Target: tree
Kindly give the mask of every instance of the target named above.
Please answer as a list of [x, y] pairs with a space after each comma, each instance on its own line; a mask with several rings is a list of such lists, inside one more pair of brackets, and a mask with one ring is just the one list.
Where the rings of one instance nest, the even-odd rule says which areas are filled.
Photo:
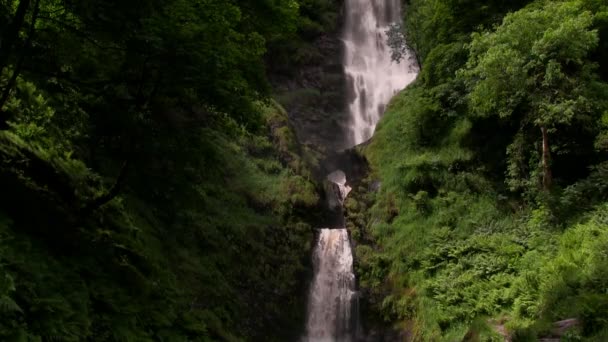
[[2, 34], [0, 41], [0, 75], [7, 64], [11, 53], [19, 37], [19, 33], [25, 21], [26, 15], [30, 6], [31, 2], [30, 0], [20, 0], [17, 6], [17, 9], [12, 19]]
[[[583, 11], [577, 2], [548, 3], [540, 6], [532, 6], [515, 13], [506, 16], [502, 25], [493, 32], [474, 34], [467, 69], [460, 74], [470, 88], [469, 100], [471, 111], [476, 115], [485, 116], [496, 115], [505, 120], [518, 120], [522, 130], [532, 126], [539, 132], [542, 143], [539, 157], [542, 167], [542, 189], [549, 190], [552, 184], [551, 154], [552, 148], [550, 137], [556, 130], [558, 126], [579, 124], [599, 112], [594, 106], [598, 81], [596, 67], [588, 57], [598, 44], [598, 33], [591, 29], [594, 17], [590, 12]], [[523, 143], [524, 139], [516, 138], [514, 144]], [[518, 149], [512, 146], [511, 150]]]

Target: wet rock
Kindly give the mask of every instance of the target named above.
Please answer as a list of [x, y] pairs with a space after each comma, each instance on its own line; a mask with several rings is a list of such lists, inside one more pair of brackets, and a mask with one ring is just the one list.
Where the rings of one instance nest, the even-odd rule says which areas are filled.
[[[314, 39], [309, 47], [305, 48], [308, 58], [300, 64], [293, 66], [289, 73], [271, 71], [270, 79], [275, 89], [275, 98], [286, 108], [291, 123], [294, 127], [299, 140], [303, 143], [312, 145], [322, 150], [337, 150], [345, 147], [347, 129], [346, 125], [348, 117], [346, 105], [346, 81], [342, 62], [344, 51], [344, 46], [340, 38], [340, 30], [333, 32], [327, 32]], [[342, 27], [339, 22], [337, 27]]]

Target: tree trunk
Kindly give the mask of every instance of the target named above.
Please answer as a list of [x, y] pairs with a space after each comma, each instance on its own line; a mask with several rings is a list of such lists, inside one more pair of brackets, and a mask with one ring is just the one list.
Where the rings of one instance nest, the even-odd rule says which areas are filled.
[[126, 160], [122, 165], [118, 176], [114, 184], [109, 191], [102, 195], [94, 199], [83, 207], [83, 213], [87, 214], [97, 209], [103, 205], [107, 203], [116, 197], [120, 192], [124, 184], [127, 174], [129, 164], [129, 160]]
[[[0, 99], [0, 113], [3, 113], [3, 108], [10, 95], [11, 90], [15, 85], [18, 77], [21, 71], [25, 58], [27, 51], [30, 47], [32, 43], [34, 32], [39, 10], [40, 0], [36, 0], [33, 11], [30, 26], [28, 32], [27, 38], [17, 62], [14, 67], [13, 73], [7, 84], [4, 87], [2, 95]], [[7, 119], [5, 116], [3, 119]]]
[[0, 75], [4, 68], [8, 65], [8, 61], [13, 48], [18, 38], [19, 32], [24, 23], [26, 14], [30, 5], [31, 0], [20, 0], [17, 10], [13, 19], [7, 28], [6, 32], [3, 36], [1, 40], [0, 51]]
[[551, 155], [548, 137], [547, 127], [543, 125], [541, 126], [542, 138], [542, 156], [543, 178], [543, 190], [548, 191], [550, 190], [552, 183], [552, 177], [551, 164], [550, 166], [551, 160]]

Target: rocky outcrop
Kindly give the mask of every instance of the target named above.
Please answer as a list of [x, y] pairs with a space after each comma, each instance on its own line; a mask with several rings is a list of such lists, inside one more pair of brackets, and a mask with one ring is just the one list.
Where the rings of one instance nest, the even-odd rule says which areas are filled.
[[[563, 336], [570, 331], [575, 329], [580, 328], [581, 323], [578, 319], [574, 318], [570, 318], [564, 320], [558, 321], [553, 323], [550, 332], [538, 338], [538, 342], [557, 342], [561, 341]], [[510, 342], [514, 340], [511, 335], [505, 326], [504, 322], [494, 322], [490, 321], [489, 324], [499, 335], [503, 337], [505, 342]]]
[[286, 69], [281, 70], [270, 63], [270, 77], [275, 93], [275, 97], [282, 106], [288, 111], [290, 120], [295, 129], [301, 143], [311, 145], [315, 148], [324, 151], [330, 151], [344, 148], [345, 136], [346, 131], [344, 126], [347, 116], [346, 109], [345, 86], [346, 82], [342, 62], [344, 47], [340, 38], [343, 19], [343, 1], [334, 1], [337, 18], [334, 28], [306, 41], [293, 52], [298, 55], [292, 58], [295, 64]]

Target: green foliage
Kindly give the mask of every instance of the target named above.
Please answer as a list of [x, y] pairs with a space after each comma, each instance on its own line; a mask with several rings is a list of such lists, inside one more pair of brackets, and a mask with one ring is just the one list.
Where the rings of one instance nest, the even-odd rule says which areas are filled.
[[[22, 23], [17, 16], [18, 1], [0, 2], [0, 94], [9, 96], [0, 108], [0, 340], [37, 341], [232, 341], [255, 340], [280, 341], [295, 339], [301, 327], [311, 228], [307, 222], [319, 199], [311, 177], [318, 155], [299, 144], [282, 107], [269, 100], [270, 88], [266, 75], [266, 59], [284, 41], [308, 39], [303, 31], [307, 20], [326, 29], [335, 18], [317, 11], [334, 6], [333, 2], [284, 0], [274, 1], [161, 0], [128, 2], [29, 0]], [[13, 38], [16, 42], [10, 52], [4, 45]]]
[[295, 24], [295, 31], [288, 34], [283, 30], [280, 38], [270, 42], [269, 50], [267, 54], [267, 59], [272, 62], [268, 65], [274, 75], [279, 74], [295, 75], [297, 70], [304, 65], [315, 65], [321, 62], [323, 57], [316, 41], [322, 38], [328, 34], [335, 34], [339, 29], [338, 25], [342, 2], [337, 0], [298, 0], [299, 15], [293, 23]]
[[[14, 223], [2, 216], [0, 238], [0, 263], [3, 274], [0, 301], [5, 318], [0, 333], [5, 339], [20, 331], [33, 338], [69, 340], [81, 340], [94, 336], [99, 340], [151, 340], [157, 337], [236, 340], [236, 336], [284, 339], [295, 331], [303, 313], [298, 279], [304, 270], [303, 259], [307, 256], [310, 230], [297, 211], [316, 205], [318, 199], [311, 183], [280, 163], [269, 172], [266, 164], [275, 163], [280, 155], [263, 136], [239, 135], [232, 141], [223, 132], [205, 130], [199, 133], [204, 142], [201, 147], [210, 149], [199, 158], [212, 157], [218, 173], [211, 173], [170, 194], [174, 203], [161, 209], [164, 202], [145, 201], [134, 192], [116, 199], [83, 220], [76, 211], [67, 211], [61, 227], [48, 222], [44, 217], [70, 203], [41, 201], [38, 208], [41, 222], [32, 221], [18, 211], [34, 195], [44, 190], [53, 196], [59, 184], [47, 184], [30, 169], [5, 169], [12, 164], [4, 162], [2, 171], [4, 180], [26, 186], [30, 192], [22, 193], [9, 208]], [[68, 161], [47, 160], [43, 150], [28, 152], [32, 147], [14, 137], [2, 141], [3, 157], [17, 157], [17, 152], [31, 161], [39, 160], [50, 164], [52, 169], [71, 180], [64, 186], [73, 187], [82, 201], [88, 200], [87, 194], [96, 190], [85, 188], [93, 184], [75, 180], [91, 172], [60, 167]], [[264, 154], [250, 155], [244, 146], [271, 146]], [[63, 244], [71, 252], [67, 253], [55, 250]], [[48, 230], [54, 230], [58, 237], [47, 237]], [[173, 184], [184, 183], [177, 178]]]
[[466, 41], [470, 32], [480, 26], [488, 27], [499, 22], [503, 15], [511, 10], [519, 8], [529, 2], [529, 0], [520, 0], [504, 2], [499, 0], [485, 1], [481, 4], [472, 0], [411, 0], [407, 5], [404, 18], [405, 24], [404, 29], [407, 43], [422, 64], [426, 65], [427, 57], [434, 48], [441, 44], [447, 44], [457, 41]]
[[[357, 255], [360, 284], [369, 297], [365, 315], [404, 326], [417, 341], [501, 341], [505, 333], [515, 340], [531, 340], [555, 334], [553, 322], [573, 318], [579, 323], [567, 332], [561, 332], [563, 340], [600, 340], [606, 336], [606, 312], [605, 256], [606, 208], [604, 147], [606, 88], [599, 56], [606, 52], [602, 31], [605, 6], [593, 1], [538, 1], [507, 15], [526, 1], [506, 4], [439, 0], [410, 2], [405, 25], [406, 38], [423, 63], [418, 80], [393, 99], [370, 144], [364, 149], [372, 168], [368, 182], [381, 181], [380, 189], [370, 193], [368, 188], [356, 188], [352, 195], [357, 203], [347, 204], [348, 222], [358, 243]], [[538, 181], [541, 171], [541, 126], [549, 128], [555, 186], [550, 192], [539, 191]]]
[[[606, 217], [606, 209], [604, 205], [592, 217], [589, 221], [576, 226], [564, 234], [556, 257], [546, 267], [544, 271], [545, 275], [540, 287], [542, 297], [540, 307], [541, 315], [549, 315], [553, 317], [581, 317], [585, 323], [584, 329], [586, 333], [597, 333], [600, 327], [605, 326], [607, 322], [603, 318], [607, 309], [606, 278], [606, 260], [605, 251], [608, 235]], [[605, 290], [595, 294], [593, 289], [601, 289]]]
[[588, 12], [584, 12], [574, 3], [561, 3], [557, 2], [537, 9], [522, 10], [506, 16], [503, 23], [495, 32], [475, 35], [471, 44], [471, 55], [468, 66], [471, 70], [465, 73], [465, 78], [475, 80], [470, 95], [473, 112], [483, 115], [497, 114], [502, 117], [510, 116], [518, 109], [531, 112], [530, 121], [538, 125], [568, 124], [577, 115], [585, 115], [585, 110], [593, 99], [588, 98], [588, 87], [597, 79], [587, 64], [586, 58], [598, 42], [597, 33], [590, 29], [594, 17]]

